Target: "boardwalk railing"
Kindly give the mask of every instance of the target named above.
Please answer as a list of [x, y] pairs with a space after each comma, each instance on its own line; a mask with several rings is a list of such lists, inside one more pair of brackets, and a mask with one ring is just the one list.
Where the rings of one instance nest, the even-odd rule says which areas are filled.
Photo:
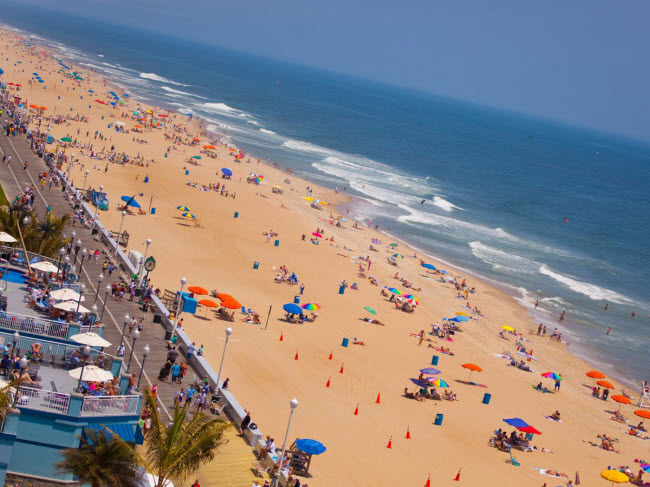
[[84, 397], [83, 403], [81, 411], [81, 416], [119, 416], [134, 415], [138, 414], [139, 395], [131, 395], [127, 396], [88, 396]]
[[[18, 331], [23, 331], [27, 333], [61, 339], [66, 339], [68, 332], [68, 324], [39, 318], [12, 313], [0, 312], [0, 327], [6, 329]], [[82, 327], [87, 329], [83, 332], [87, 331], [88, 327]]]
[[35, 389], [26, 387], [19, 387], [15, 405], [19, 408], [23, 408], [47, 411], [59, 413], [63, 414], [67, 414], [70, 400], [70, 395], [46, 390]]

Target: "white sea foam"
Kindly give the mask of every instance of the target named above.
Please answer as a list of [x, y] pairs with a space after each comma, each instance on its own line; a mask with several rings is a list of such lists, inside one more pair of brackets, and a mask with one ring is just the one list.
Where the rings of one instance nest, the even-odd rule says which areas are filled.
[[100, 54], [98, 54], [98, 57], [103, 57], [101, 58], [106, 57], [104, 55]]
[[531, 275], [537, 273], [540, 263], [529, 259], [494, 248], [484, 244], [479, 241], [473, 241], [468, 244], [471, 249], [472, 254], [484, 262], [490, 265], [496, 270], [503, 270], [518, 274], [527, 274]]
[[433, 199], [433, 204], [438, 207], [444, 210], [444, 211], [451, 212], [455, 210], [461, 210], [463, 209], [446, 200], [441, 197], [437, 196], [436, 195]]
[[169, 93], [180, 95], [189, 96], [204, 99], [206, 99], [198, 95], [191, 93], [186, 92], [179, 90], [174, 89], [166, 86], [162, 86], [161, 89]]
[[336, 155], [338, 151], [336, 151], [306, 142], [294, 140], [288, 140], [282, 144], [282, 147], [296, 151], [305, 152], [313, 154], [317, 154], [325, 156], [329, 156]]
[[246, 115], [239, 110], [229, 106], [224, 103], [205, 102], [198, 105], [197, 104], [197, 108], [212, 113], [223, 115], [238, 116], [241, 114]]
[[167, 83], [180, 86], [190, 86], [185, 84], [177, 82], [170, 80], [167, 79], [154, 73], [139, 73], [139, 77], [142, 78], [150, 80], [157, 81], [163, 83]]
[[274, 135], [277, 133], [275, 132], [267, 129], [261, 128], [260, 127], [259, 131], [266, 134]]
[[596, 301], [606, 301], [621, 304], [632, 304], [633, 301], [614, 291], [588, 283], [578, 281], [570, 277], [554, 272], [545, 265], [543, 263], [539, 268], [539, 273], [547, 276], [563, 284], [575, 292], [582, 294]]

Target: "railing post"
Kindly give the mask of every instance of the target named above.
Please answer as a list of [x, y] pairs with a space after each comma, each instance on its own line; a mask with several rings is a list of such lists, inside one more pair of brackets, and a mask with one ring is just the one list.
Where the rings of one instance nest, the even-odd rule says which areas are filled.
[[83, 394], [74, 392], [70, 393], [70, 400], [68, 410], [68, 415], [75, 417], [80, 417], [81, 415], [84, 398]]
[[78, 334], [79, 334], [80, 330], [80, 325], [76, 323], [69, 323], [67, 330], [67, 332], [66, 339], [69, 340], [71, 336]]

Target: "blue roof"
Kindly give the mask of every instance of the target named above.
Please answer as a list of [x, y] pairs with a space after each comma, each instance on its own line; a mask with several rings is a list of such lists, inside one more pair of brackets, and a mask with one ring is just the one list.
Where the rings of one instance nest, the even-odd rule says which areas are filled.
[[[134, 425], [125, 423], [117, 423], [113, 424], [93, 424], [84, 427], [84, 430], [89, 429], [107, 432], [103, 427], [104, 426], [111, 431], [106, 434], [111, 438], [112, 434], [116, 434], [126, 442], [131, 443], [143, 444], [143, 440], [142, 433], [134, 431]], [[136, 429], [140, 429], [139, 424]]]

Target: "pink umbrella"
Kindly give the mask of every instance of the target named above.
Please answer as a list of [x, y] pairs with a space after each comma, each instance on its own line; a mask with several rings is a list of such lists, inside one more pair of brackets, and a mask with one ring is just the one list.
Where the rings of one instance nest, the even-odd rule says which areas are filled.
[[313, 232], [312, 235], [316, 237], [321, 238], [323, 237], [323, 235], [317, 232]]

